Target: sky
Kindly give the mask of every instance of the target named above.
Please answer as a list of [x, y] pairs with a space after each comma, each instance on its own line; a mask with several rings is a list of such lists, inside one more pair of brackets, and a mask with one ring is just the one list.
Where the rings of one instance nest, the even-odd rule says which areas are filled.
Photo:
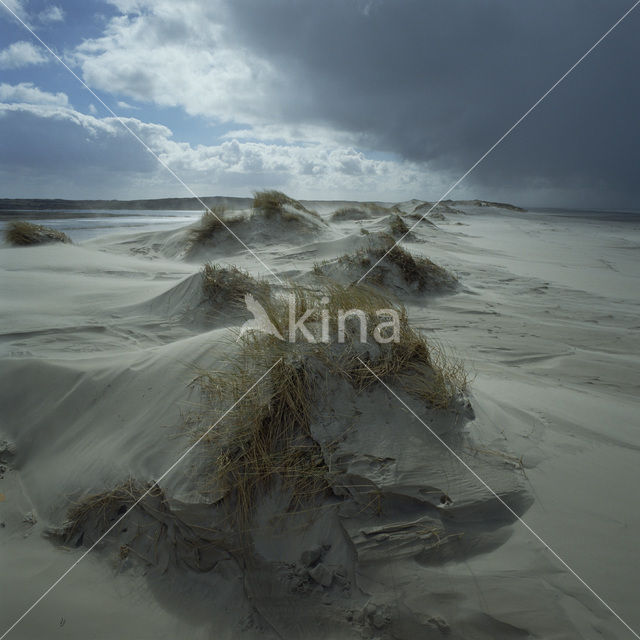
[[[438, 200], [634, 3], [628, 0], [296, 0], [0, 0], [0, 197], [139, 198], [226, 195], [247, 196], [258, 189], [275, 188], [297, 198], [399, 201], [411, 199]], [[470, 174], [447, 197], [454, 199], [480, 198], [524, 205], [640, 210], [640, 5]], [[2, 4], [12, 9], [96, 95], [92, 95]], [[188, 189], [163, 167], [154, 154], [187, 185]], [[115, 113], [144, 144], [125, 129]]]

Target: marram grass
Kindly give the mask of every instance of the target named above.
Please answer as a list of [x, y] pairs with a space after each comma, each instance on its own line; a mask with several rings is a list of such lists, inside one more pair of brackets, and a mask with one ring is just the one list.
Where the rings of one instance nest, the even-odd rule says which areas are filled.
[[58, 230], [42, 225], [39, 225], [23, 221], [13, 221], [8, 223], [4, 233], [7, 243], [13, 246], [31, 246], [52, 243], [63, 243], [72, 244], [71, 239], [64, 233]]
[[[446, 410], [467, 388], [468, 378], [463, 365], [410, 326], [404, 309], [371, 288], [328, 283], [316, 289], [293, 286], [289, 292], [295, 296], [296, 318], [308, 310], [316, 310], [307, 323], [310, 328], [321, 321], [322, 312], [328, 313], [331, 329], [337, 328], [339, 309], [359, 308], [373, 320], [379, 308], [395, 308], [400, 318], [399, 341], [381, 344], [372, 341], [372, 323], [368, 323], [370, 344], [361, 345], [358, 330], [347, 331], [345, 342], [288, 342], [289, 305], [286, 297], [271, 296], [266, 302], [265, 311], [285, 340], [260, 333], [248, 332], [240, 337], [238, 346], [217, 371], [201, 371], [194, 381], [202, 393], [203, 407], [199, 426], [193, 434], [197, 437], [231, 406], [236, 405], [204, 439], [204, 469], [202, 489], [214, 500], [226, 504], [232, 523], [242, 526], [247, 523], [259, 496], [278, 486], [289, 495], [289, 510], [294, 511], [327, 494], [331, 486], [331, 473], [319, 444], [313, 439], [310, 427], [317, 402], [320, 380], [327, 375], [343, 378], [357, 391], [380, 384], [378, 377], [394, 388], [407, 392], [427, 406]], [[264, 380], [243, 399], [243, 394], [273, 365]]]

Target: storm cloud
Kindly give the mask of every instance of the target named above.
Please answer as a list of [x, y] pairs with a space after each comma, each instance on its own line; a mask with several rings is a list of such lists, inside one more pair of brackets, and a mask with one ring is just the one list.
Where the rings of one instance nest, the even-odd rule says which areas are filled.
[[[278, 102], [280, 116], [284, 122], [304, 121], [354, 133], [362, 147], [392, 152], [412, 161], [432, 161], [437, 168], [463, 173], [578, 59], [631, 4], [627, 2], [516, 2], [504, 0], [476, 3], [455, 1], [406, 0], [368, 3], [331, 0], [315, 4], [290, 1], [235, 0], [229, 4], [230, 28], [245, 47], [272, 63], [289, 84]], [[513, 190], [542, 188], [566, 190], [584, 204], [591, 198], [632, 206], [638, 204], [640, 192], [637, 170], [640, 165], [639, 136], [640, 85], [637, 81], [640, 58], [640, 11], [631, 15], [517, 129], [469, 179], [474, 186]]]
[[[631, 6], [631, 0], [566, 0], [563, 4], [546, 0], [487, 0], [481, 3], [455, 0], [184, 0], [111, 0], [90, 5], [111, 11], [92, 22], [92, 37], [77, 35], [73, 46], [64, 46], [65, 58], [88, 84], [153, 131], [163, 129], [154, 147], [184, 179], [210, 193], [245, 194], [258, 185], [290, 189], [296, 196], [393, 200], [415, 197], [434, 200], [442, 195]], [[527, 205], [559, 205], [583, 207], [640, 208], [639, 137], [640, 8], [630, 14], [592, 54], [450, 195], [454, 198], [504, 199]], [[47, 127], [69, 127], [69, 121], [39, 114], [38, 137], [25, 130], [23, 143], [37, 156], [48, 143]], [[150, 175], [149, 157], [131, 152], [122, 166], [121, 190], [126, 190], [127, 173]], [[39, 80], [20, 77], [5, 86], [15, 102], [34, 102], [15, 93], [37, 96]], [[82, 135], [54, 132], [49, 135], [63, 156], [65, 138], [73, 142], [69, 162], [78, 156]], [[46, 87], [52, 96], [69, 95], [73, 104], [82, 99], [70, 85]], [[107, 125], [103, 139], [113, 144], [116, 156], [120, 140]], [[113, 174], [111, 149], [104, 153], [105, 168]], [[76, 129], [83, 115], [75, 107]], [[95, 155], [95, 170], [100, 171], [100, 153]], [[162, 196], [177, 185], [162, 185]], [[94, 104], [84, 108], [95, 116]], [[157, 189], [139, 197], [159, 195]]]

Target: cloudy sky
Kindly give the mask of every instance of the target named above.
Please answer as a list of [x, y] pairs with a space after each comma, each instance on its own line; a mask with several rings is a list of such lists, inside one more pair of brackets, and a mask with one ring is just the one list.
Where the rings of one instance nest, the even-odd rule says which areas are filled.
[[[437, 200], [634, 2], [630, 0], [251, 0], [39, 0], [4, 0], [127, 125], [199, 195], [248, 195], [257, 188], [274, 187], [300, 198], [400, 200], [414, 197]], [[449, 197], [506, 200], [525, 205], [627, 208], [640, 209], [640, 6]], [[0, 4], [0, 197], [140, 198], [190, 195], [59, 62]]]

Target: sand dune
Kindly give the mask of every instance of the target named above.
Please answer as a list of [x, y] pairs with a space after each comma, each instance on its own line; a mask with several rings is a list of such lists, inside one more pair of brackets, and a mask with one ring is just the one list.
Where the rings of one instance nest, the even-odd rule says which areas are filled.
[[315, 265], [313, 273], [347, 284], [357, 281], [366, 275], [368, 284], [402, 295], [416, 294], [420, 296], [430, 293], [440, 293], [454, 290], [458, 284], [455, 275], [423, 256], [415, 255], [404, 249], [395, 245], [394, 237], [386, 233], [375, 232], [368, 235], [360, 248], [354, 252]]
[[[1, 423], [0, 535], [4, 550], [2, 623], [7, 626], [122, 514], [127, 517], [11, 634], [17, 638], [46, 637], [62, 631], [69, 637], [204, 638], [623, 638], [621, 624], [535, 540], [461, 462], [472, 468], [517, 514], [523, 516], [610, 603], [633, 622], [638, 581], [631, 559], [640, 525], [634, 483], [640, 446], [637, 434], [637, 297], [620, 295], [638, 275], [634, 262], [608, 240], [606, 265], [600, 261], [603, 248], [581, 226], [549, 231], [541, 221], [478, 201], [450, 203], [439, 228], [420, 225], [408, 246], [414, 280], [407, 279], [401, 262], [390, 260], [366, 290], [344, 288], [359, 278], [389, 241], [379, 225], [426, 210], [427, 203], [414, 200], [395, 206], [343, 203], [285, 203], [277, 213], [258, 207], [229, 212], [233, 230], [285, 280], [284, 286], [269, 278], [240, 243], [217, 228], [194, 249], [194, 229], [104, 236], [81, 244], [0, 249]], [[401, 347], [360, 346], [351, 332], [346, 344], [301, 345], [249, 333], [238, 342], [238, 329], [250, 316], [243, 304], [246, 293], [263, 302], [274, 325], [284, 333], [284, 305], [291, 290], [316, 302], [327, 293], [331, 310], [341, 301], [383, 300], [406, 311]], [[213, 431], [171, 475], [153, 483], [263, 373], [266, 381]], [[378, 368], [385, 382], [425, 423], [412, 416], [386, 387], [357, 365], [357, 356]], [[256, 446], [259, 441], [270, 447], [254, 482]], [[455, 367], [460, 356], [473, 381], [467, 388]], [[245, 470], [238, 477], [222, 472], [227, 468]], [[321, 329], [320, 319], [312, 315], [311, 330]], [[347, 205], [357, 212], [332, 216]]]

